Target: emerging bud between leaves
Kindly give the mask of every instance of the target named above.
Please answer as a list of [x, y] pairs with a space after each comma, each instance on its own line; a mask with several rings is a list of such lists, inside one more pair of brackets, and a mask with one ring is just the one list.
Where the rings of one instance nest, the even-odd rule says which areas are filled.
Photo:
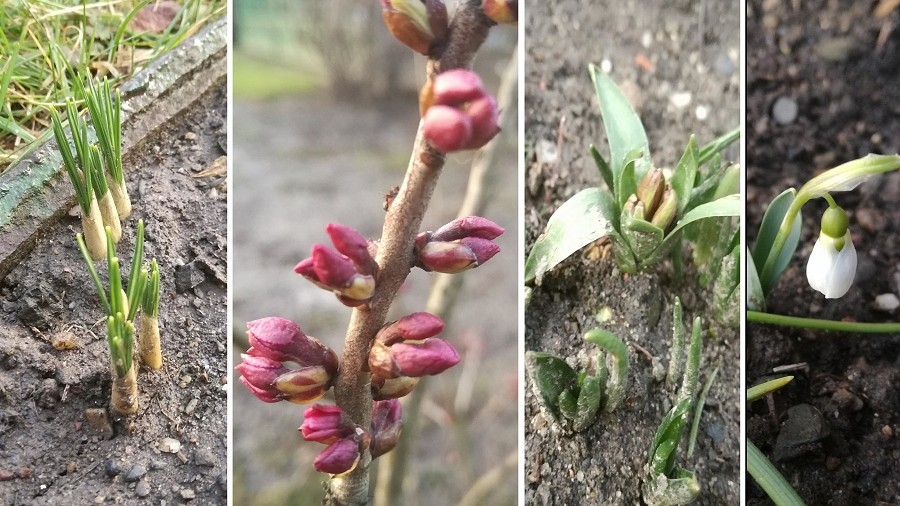
[[821, 231], [809, 259], [806, 272], [810, 286], [824, 295], [829, 299], [839, 298], [846, 294], [853, 282], [857, 265], [857, 256], [849, 229], [848, 219], [846, 213], [838, 207], [830, 207], [823, 215]]
[[645, 174], [637, 188], [637, 197], [644, 205], [645, 215], [652, 217], [662, 200], [666, 187], [666, 182], [662, 172], [659, 168], [654, 167]]
[[313, 441], [328, 445], [354, 434], [356, 427], [339, 406], [314, 404], [305, 410], [303, 423], [300, 428], [303, 438], [308, 441]]
[[378, 457], [392, 450], [396, 445], [399, 439], [403, 424], [402, 419], [402, 408], [400, 402], [396, 400], [386, 400], [384, 401], [376, 401], [373, 406], [373, 410], [371, 426], [371, 442], [370, 449], [373, 459]]
[[678, 206], [678, 197], [670, 186], [664, 192], [659, 206], [652, 215], [650, 222], [661, 229], [665, 231], [673, 221], [676, 215]]

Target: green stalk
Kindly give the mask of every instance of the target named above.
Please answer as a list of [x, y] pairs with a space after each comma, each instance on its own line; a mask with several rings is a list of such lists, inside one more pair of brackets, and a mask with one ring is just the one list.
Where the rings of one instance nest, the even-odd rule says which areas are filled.
[[701, 392], [695, 408], [690, 434], [689, 435], [687, 453], [687, 458], [690, 459], [694, 451], [696, 440], [698, 433], [700, 420], [707, 396], [709, 390], [719, 371], [719, 367], [717, 366], [707, 380]]
[[768, 324], [773, 324], [791, 327], [861, 333], [900, 333], [900, 322], [894, 323], [879, 323], [847, 322], [788, 316], [747, 310], [747, 321]]
[[143, 297], [143, 289], [146, 278], [146, 273], [141, 274], [141, 268], [143, 261], [144, 231], [144, 225], [143, 220], [139, 220], [135, 245], [129, 277], [129, 285], [127, 294], [129, 302], [129, 306], [127, 314], [127, 319], [132, 322], [136, 315], [137, 309], [140, 304]]
[[94, 283], [106, 314], [111, 314], [111, 306], [106, 294], [102, 283], [93, 264], [91, 256], [81, 234], [76, 234], [76, 239], [81, 252], [90, 275]]
[[685, 331], [683, 321], [683, 312], [680, 300], [676, 295], [674, 302], [673, 319], [673, 339], [670, 351], [670, 360], [667, 375], [667, 382], [671, 385], [675, 383], [677, 377], [680, 376], [684, 358], [684, 335]]
[[[90, 203], [94, 196], [92, 184], [91, 185], [90, 172], [86, 173], [80, 170], [73, 155], [59, 116], [55, 108], [50, 108], [54, 135], [66, 169], [75, 191], [76, 196], [83, 215], [88, 215], [90, 211]], [[74, 137], [75, 136], [76, 126], [70, 123]]]
[[158, 318], [159, 306], [159, 293], [160, 289], [159, 272], [156, 260], [154, 258], [151, 263], [150, 273], [147, 280], [142, 305], [143, 314]]
[[747, 454], [747, 470], [757, 483], [777, 506], [804, 506], [804, 502], [786, 480], [758, 448], [748, 438], [746, 442]]

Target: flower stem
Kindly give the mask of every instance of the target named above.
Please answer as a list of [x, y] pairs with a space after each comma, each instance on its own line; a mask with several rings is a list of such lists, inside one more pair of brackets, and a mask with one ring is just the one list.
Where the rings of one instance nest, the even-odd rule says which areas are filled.
[[747, 310], [747, 321], [753, 322], [803, 328], [862, 333], [900, 333], [900, 323], [869, 323], [837, 321], [780, 315], [769, 313]]

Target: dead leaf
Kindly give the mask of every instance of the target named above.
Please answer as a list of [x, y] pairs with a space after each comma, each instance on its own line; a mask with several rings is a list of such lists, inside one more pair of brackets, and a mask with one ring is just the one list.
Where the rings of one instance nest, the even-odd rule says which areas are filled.
[[175, 1], [161, 1], [146, 6], [138, 12], [129, 24], [129, 28], [134, 32], [140, 33], [145, 32], [149, 32], [158, 34], [163, 32], [173, 20], [182, 7]]
[[207, 168], [199, 172], [191, 175], [194, 178], [198, 178], [214, 176], [222, 176], [227, 174], [227, 156], [222, 155], [218, 158]]

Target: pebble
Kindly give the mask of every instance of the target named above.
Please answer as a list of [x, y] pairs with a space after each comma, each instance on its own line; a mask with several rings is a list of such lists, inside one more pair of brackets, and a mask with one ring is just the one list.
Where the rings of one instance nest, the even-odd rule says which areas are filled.
[[199, 401], [197, 398], [192, 398], [188, 403], [184, 409], [184, 412], [189, 415], [193, 413]]
[[10, 481], [14, 479], [15, 478], [15, 474], [11, 471], [5, 470], [0, 470], [0, 481]]
[[877, 296], [875, 300], [875, 305], [876, 309], [886, 312], [894, 312], [900, 305], [900, 300], [894, 293], [885, 293]]
[[145, 480], [140, 480], [135, 488], [135, 492], [138, 497], [145, 497], [150, 494], [150, 487], [149, 483]]
[[139, 464], [132, 467], [128, 472], [124, 478], [125, 482], [134, 482], [138, 481], [141, 477], [145, 475], [147, 471], [145, 467]]
[[788, 419], [781, 428], [774, 449], [774, 456], [777, 461], [781, 461], [800, 456], [816, 448], [816, 443], [829, 435], [830, 429], [820, 411], [810, 404], [799, 404], [788, 409]]
[[893, 431], [890, 425], [884, 425], [881, 429], [882, 434], [886, 436], [886, 437], [890, 437], [893, 435]]
[[85, 410], [85, 416], [92, 427], [108, 435], [113, 435], [113, 429], [108, 417], [106, 410], [102, 408], [90, 408]]
[[196, 497], [195, 492], [191, 489], [189, 489], [185, 488], [180, 491], [180, 494], [183, 500], [188, 501], [192, 500]]
[[779, 97], [772, 106], [772, 115], [775, 121], [780, 124], [785, 125], [793, 123], [796, 119], [798, 115], [799, 109], [797, 102], [789, 97]]
[[838, 388], [832, 396], [832, 400], [841, 408], [848, 409], [851, 411], [858, 411], [863, 408], [864, 403], [860, 398], [845, 388]]
[[162, 438], [158, 444], [158, 448], [161, 452], [166, 453], [176, 453], [181, 449], [181, 444], [178, 440], [171, 438]]
[[608, 74], [612, 71], [612, 62], [608, 59], [602, 59], [600, 67], [602, 71]]
[[114, 459], [108, 459], [104, 465], [104, 470], [107, 476], [111, 478], [116, 476], [120, 474], [123, 470], [120, 464]]
[[825, 465], [828, 470], [833, 471], [837, 469], [841, 464], [841, 460], [836, 457], [831, 456], [826, 458]]
[[215, 458], [211, 451], [205, 448], [197, 448], [194, 452], [194, 460], [195, 464], [199, 466], [210, 467], [214, 467], [215, 463]]
[[670, 102], [678, 109], [682, 109], [686, 107], [690, 104], [692, 100], [692, 96], [690, 92], [678, 92], [670, 95]]
[[695, 115], [697, 119], [702, 121], [707, 119], [709, 114], [709, 108], [703, 105], [698, 105], [695, 110]]
[[32, 469], [29, 467], [22, 467], [18, 470], [18, 474], [19, 478], [24, 479], [28, 479], [32, 474]]
[[197, 134], [193, 132], [188, 132], [184, 134], [184, 139], [189, 141], [198, 139], [197, 138]]
[[855, 43], [852, 37], [836, 37], [824, 38], [816, 45], [816, 52], [818, 56], [827, 61], [838, 62], [846, 60], [853, 51], [855, 47]]

